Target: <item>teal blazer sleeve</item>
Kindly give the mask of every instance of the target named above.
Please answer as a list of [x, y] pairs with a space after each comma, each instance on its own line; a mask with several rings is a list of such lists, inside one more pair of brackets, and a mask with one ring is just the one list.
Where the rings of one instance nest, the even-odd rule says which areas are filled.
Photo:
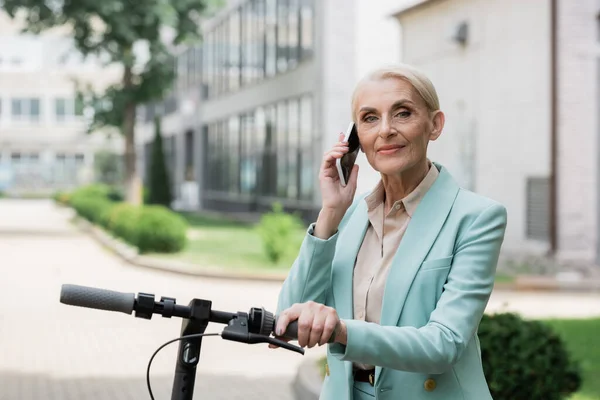
[[[426, 325], [419, 328], [407, 326], [383, 326], [362, 321], [347, 319], [343, 320], [347, 327], [347, 345], [333, 344], [329, 346], [332, 355], [342, 360], [371, 364], [398, 370], [435, 374], [442, 373], [446, 371], [459, 360], [468, 343], [475, 334], [485, 309], [494, 285], [495, 271], [504, 235], [507, 217], [505, 206], [495, 203], [481, 212], [457, 239], [452, 267], [440, 298]], [[322, 284], [312, 283], [304, 288], [302, 294], [309, 293], [308, 289], [314, 290], [314, 294], [321, 294], [329, 283], [325, 278]], [[309, 265], [306, 265], [306, 276], [310, 275]], [[295, 299], [301, 299], [300, 294]], [[317, 274], [313, 272], [315, 279]]]
[[303, 303], [309, 301], [326, 304], [328, 295], [331, 289], [331, 276], [332, 264], [340, 231], [344, 228], [349, 217], [363, 196], [359, 197], [352, 204], [346, 212], [335, 234], [326, 240], [313, 236], [314, 224], [309, 226], [298, 255], [293, 264], [290, 271], [283, 284], [278, 299], [277, 314], [297, 303]]

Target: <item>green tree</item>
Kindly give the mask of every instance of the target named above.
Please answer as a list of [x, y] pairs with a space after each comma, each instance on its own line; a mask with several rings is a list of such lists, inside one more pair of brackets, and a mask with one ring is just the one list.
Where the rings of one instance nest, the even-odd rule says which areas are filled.
[[94, 110], [94, 117], [89, 126], [89, 132], [105, 126], [119, 128], [125, 139], [125, 181], [127, 201], [133, 204], [141, 204], [141, 183], [136, 166], [135, 140], [134, 136], [137, 106], [162, 99], [171, 87], [175, 77], [173, 49], [184, 42], [199, 39], [199, 25], [203, 14], [220, 5], [219, 0], [4, 0], [0, 6], [13, 19], [23, 19], [26, 31], [37, 34], [57, 26], [66, 26], [70, 28], [76, 49], [85, 56], [94, 55], [106, 61], [107, 65], [119, 65], [122, 69], [122, 77], [120, 82], [109, 87], [102, 93], [94, 93], [89, 88], [84, 89], [86, 101]]
[[152, 155], [150, 168], [149, 187], [149, 195], [148, 202], [152, 204], [162, 205], [170, 208], [172, 197], [169, 180], [164, 155], [161, 128], [161, 118], [157, 115], [155, 118], [155, 135], [152, 150]]

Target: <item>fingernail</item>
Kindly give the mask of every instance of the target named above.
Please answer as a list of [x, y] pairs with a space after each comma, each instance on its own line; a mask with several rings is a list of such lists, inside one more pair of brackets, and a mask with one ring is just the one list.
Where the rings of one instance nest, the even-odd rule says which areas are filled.
[[283, 333], [281, 328], [277, 328], [276, 333], [278, 336], [281, 336], [282, 334]]

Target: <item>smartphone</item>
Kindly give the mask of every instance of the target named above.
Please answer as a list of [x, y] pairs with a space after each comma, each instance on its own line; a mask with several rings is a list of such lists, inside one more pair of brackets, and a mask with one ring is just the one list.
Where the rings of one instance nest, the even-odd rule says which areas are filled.
[[340, 180], [341, 186], [346, 186], [348, 182], [351, 172], [357, 158], [360, 147], [357, 130], [355, 124], [351, 122], [345, 134], [343, 142], [348, 142], [349, 151], [339, 159], [336, 160], [336, 164]]

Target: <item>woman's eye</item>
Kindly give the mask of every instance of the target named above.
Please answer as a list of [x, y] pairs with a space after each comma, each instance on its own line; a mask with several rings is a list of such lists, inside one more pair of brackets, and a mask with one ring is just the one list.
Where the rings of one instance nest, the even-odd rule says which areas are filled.
[[402, 111], [398, 113], [397, 112], [396, 117], [405, 118], [409, 117], [412, 114], [408, 111]]
[[376, 119], [376, 117], [372, 115], [369, 115], [365, 117], [362, 119], [366, 122], [374, 122]]

